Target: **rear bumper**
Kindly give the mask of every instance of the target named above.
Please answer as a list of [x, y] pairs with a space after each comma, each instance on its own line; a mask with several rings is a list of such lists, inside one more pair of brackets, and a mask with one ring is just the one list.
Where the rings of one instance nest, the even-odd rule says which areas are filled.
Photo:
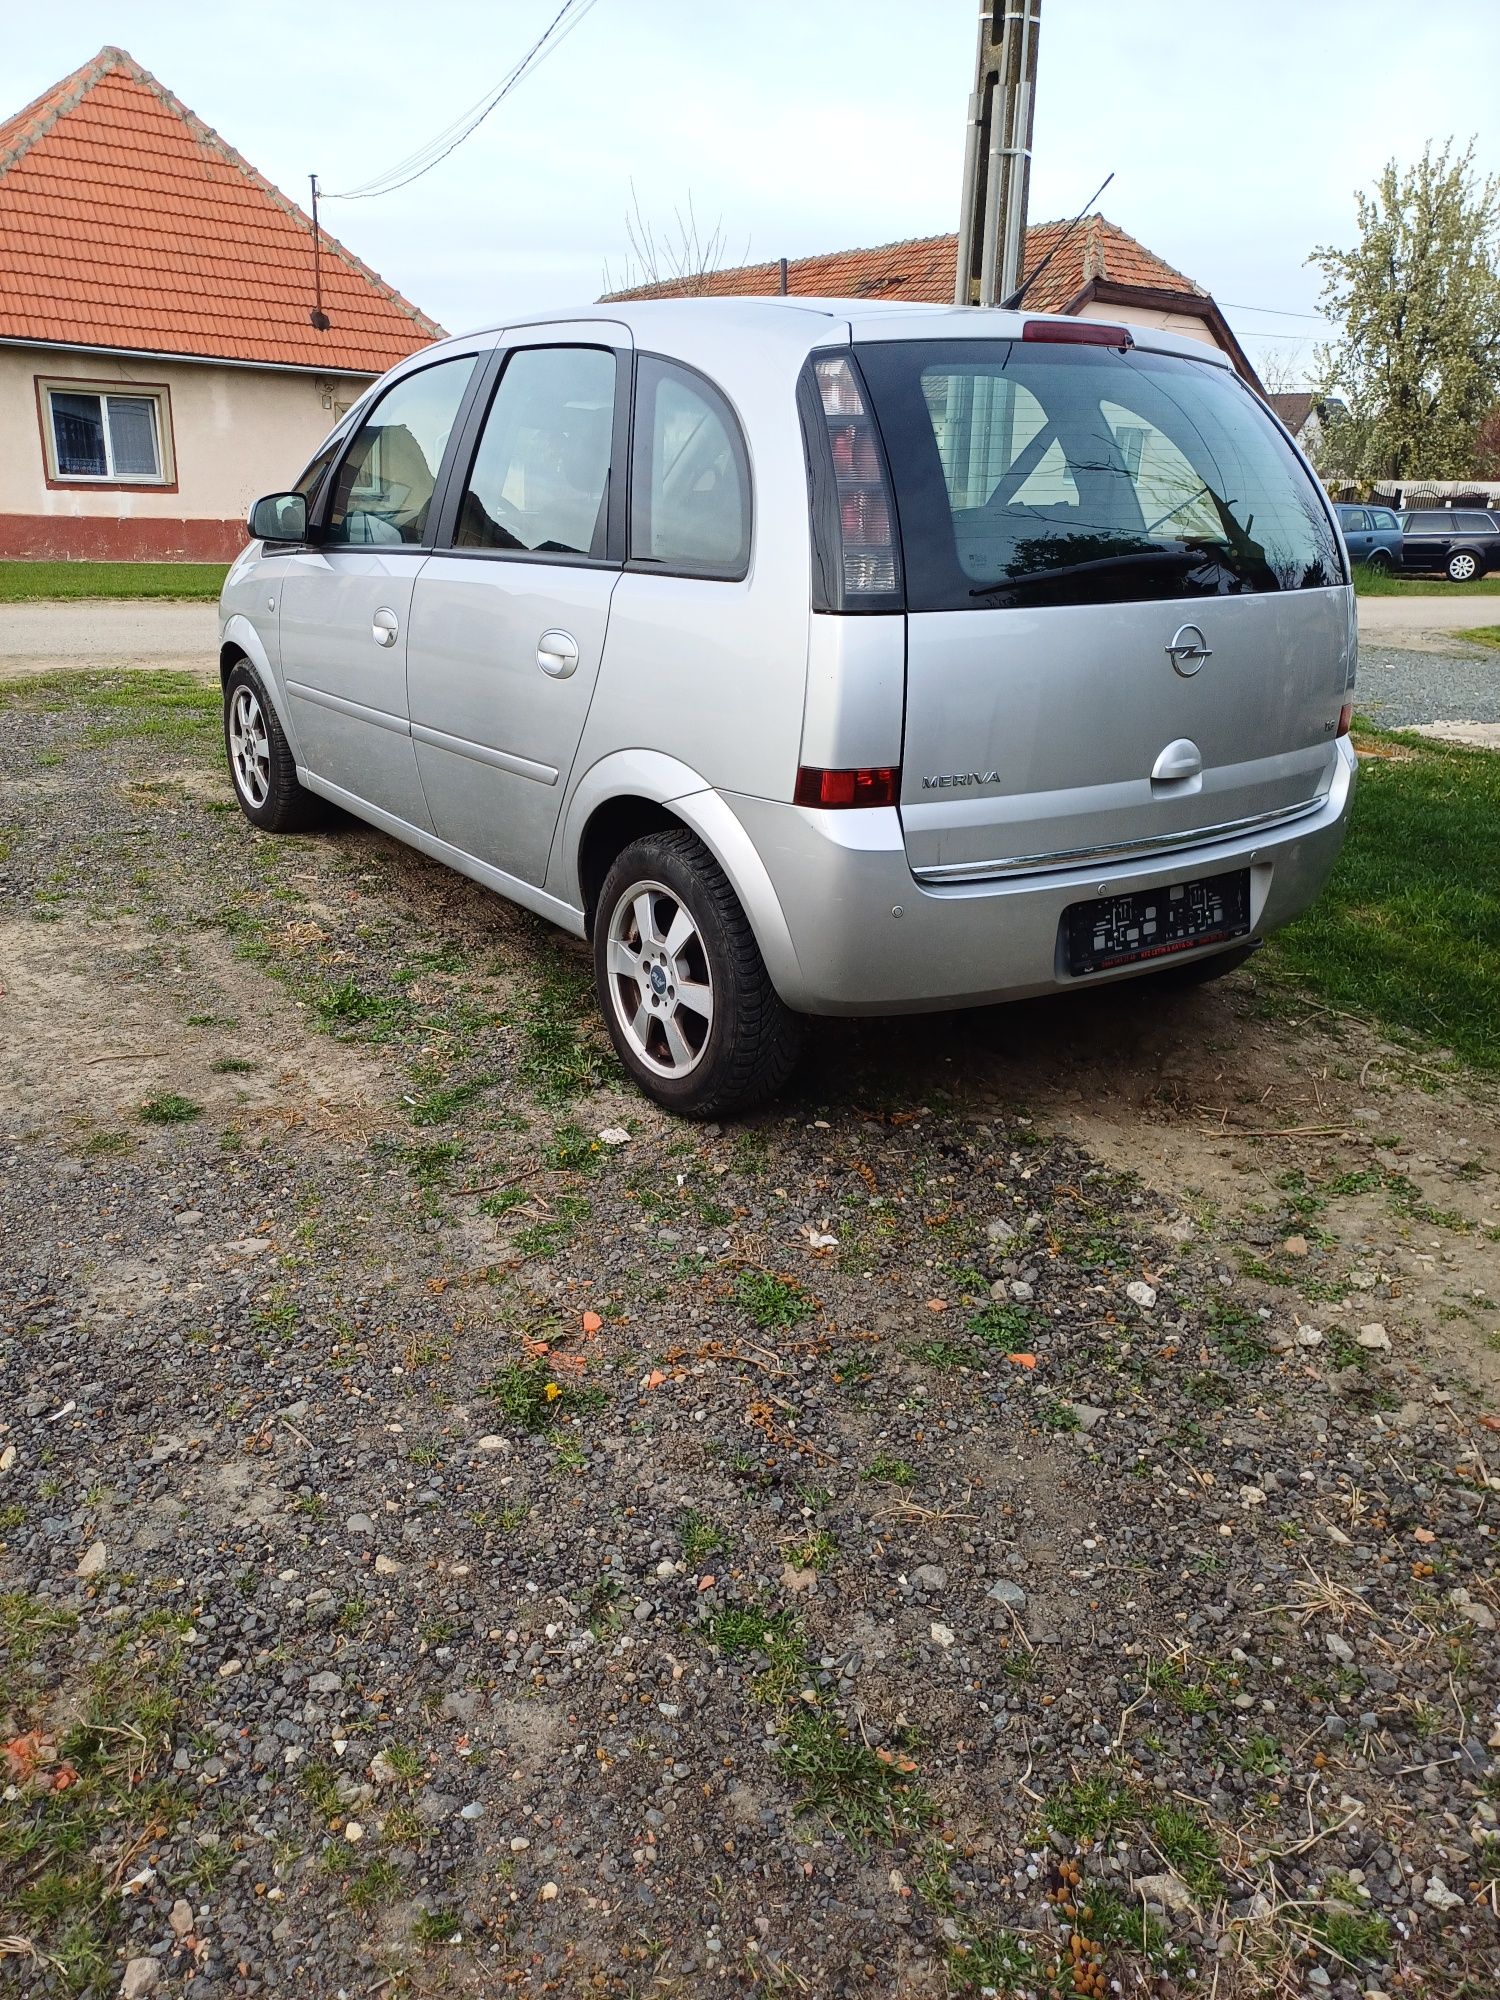
[[[1066, 972], [1060, 923], [1067, 906], [1096, 896], [1144, 890], [1250, 867], [1252, 936], [1261, 937], [1305, 911], [1325, 884], [1343, 842], [1357, 763], [1347, 739], [1340, 740], [1333, 784], [1319, 808], [1283, 826], [1133, 860], [1128, 864], [942, 886], [916, 881], [907, 863], [897, 810], [817, 811], [731, 793], [724, 798], [763, 861], [796, 956], [794, 967], [779, 953], [771, 967], [784, 1001], [801, 1012], [848, 1015], [914, 1012], [1018, 999], [1147, 974], [1161, 963], [1078, 979]], [[748, 916], [759, 934], [763, 928], [753, 894], [746, 898]]]

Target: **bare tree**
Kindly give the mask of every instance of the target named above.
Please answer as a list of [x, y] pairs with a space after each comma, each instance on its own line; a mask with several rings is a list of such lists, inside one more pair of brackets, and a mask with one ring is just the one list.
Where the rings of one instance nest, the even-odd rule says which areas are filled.
[[[604, 268], [605, 294], [668, 284], [677, 295], [698, 296], [709, 292], [711, 275], [729, 265], [722, 217], [709, 230], [699, 225], [690, 190], [683, 205], [674, 208], [671, 224], [654, 224], [644, 216], [633, 178], [630, 184], [631, 206], [624, 217], [628, 248], [618, 283], [606, 260]], [[748, 258], [748, 238], [740, 262]]]
[[1306, 365], [1298, 360], [1296, 347], [1266, 346], [1256, 363], [1256, 371], [1267, 393], [1278, 394], [1295, 392], [1309, 387]]

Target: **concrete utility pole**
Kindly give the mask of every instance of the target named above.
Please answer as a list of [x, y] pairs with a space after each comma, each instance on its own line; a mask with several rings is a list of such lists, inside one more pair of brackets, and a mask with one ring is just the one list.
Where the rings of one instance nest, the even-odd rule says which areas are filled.
[[962, 210], [958, 235], [955, 303], [994, 305], [1010, 295], [1020, 282], [1028, 202], [1041, 0], [986, 0], [980, 9], [975, 86], [970, 102], [964, 173]]

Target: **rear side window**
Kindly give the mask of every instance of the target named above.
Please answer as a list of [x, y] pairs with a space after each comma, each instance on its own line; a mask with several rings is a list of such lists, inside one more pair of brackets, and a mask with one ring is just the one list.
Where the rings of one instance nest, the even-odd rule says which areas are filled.
[[495, 393], [460, 506], [454, 546], [566, 557], [601, 557], [605, 555], [617, 364], [612, 350], [581, 347], [519, 349], [510, 357]]
[[356, 431], [335, 478], [324, 537], [333, 544], [421, 545], [425, 539], [437, 478], [457, 415], [474, 367], [474, 356], [464, 356], [436, 364], [400, 379], [377, 402]]
[[1473, 534], [1489, 534], [1495, 531], [1493, 522], [1487, 514], [1481, 513], [1461, 512], [1456, 517], [1456, 525], [1461, 532]]
[[1378, 530], [1399, 530], [1400, 524], [1398, 519], [1394, 512], [1387, 510], [1371, 510], [1369, 518], [1374, 528]]
[[1342, 561], [1321, 492], [1260, 404], [1229, 371], [1169, 355], [1014, 341], [901, 341], [871, 343], [858, 349], [894, 474], [910, 609], [969, 609], [989, 603], [1088, 603], [1294, 590], [1343, 583]]
[[632, 466], [630, 560], [680, 574], [739, 579], [747, 573], [750, 547], [750, 478], [740, 427], [724, 398], [702, 376], [658, 357], [643, 356], [638, 363]]

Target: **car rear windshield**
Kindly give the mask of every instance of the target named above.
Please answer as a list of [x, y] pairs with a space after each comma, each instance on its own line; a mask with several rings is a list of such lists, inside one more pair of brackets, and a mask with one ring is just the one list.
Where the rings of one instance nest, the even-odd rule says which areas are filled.
[[940, 610], [1014, 604], [1074, 604], [1312, 589], [1347, 580], [1323, 495], [1256, 397], [1226, 368], [1136, 349], [968, 339], [870, 342], [857, 350], [892, 467], [910, 610]]

